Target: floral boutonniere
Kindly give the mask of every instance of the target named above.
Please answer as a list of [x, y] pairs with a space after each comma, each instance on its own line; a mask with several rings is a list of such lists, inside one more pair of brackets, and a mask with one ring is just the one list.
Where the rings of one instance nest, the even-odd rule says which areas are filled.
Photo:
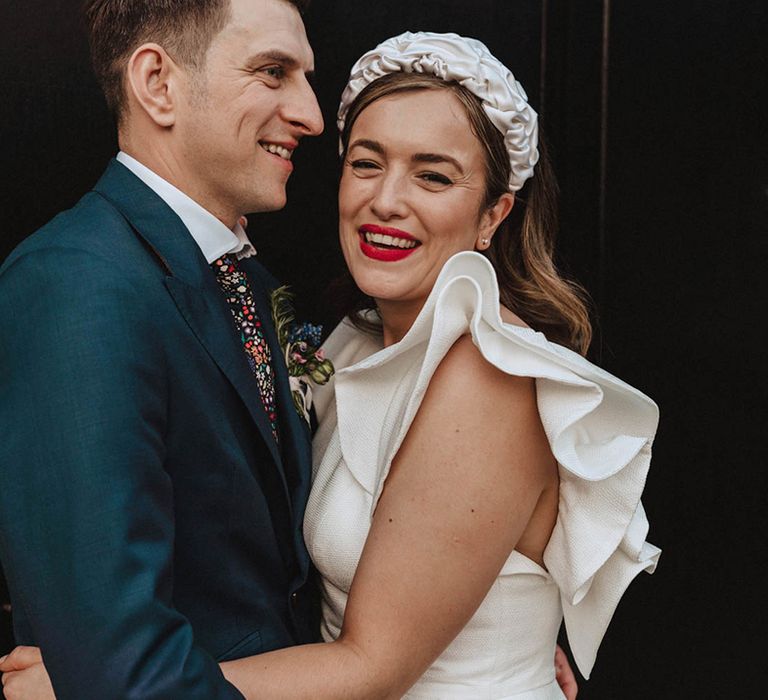
[[323, 351], [320, 347], [322, 326], [306, 323], [296, 324], [292, 303], [293, 295], [285, 285], [273, 290], [270, 296], [272, 318], [280, 346], [283, 350], [289, 376], [289, 381], [295, 409], [309, 423], [309, 413], [312, 403], [311, 381], [320, 386], [326, 384], [334, 373], [333, 363], [324, 356]]

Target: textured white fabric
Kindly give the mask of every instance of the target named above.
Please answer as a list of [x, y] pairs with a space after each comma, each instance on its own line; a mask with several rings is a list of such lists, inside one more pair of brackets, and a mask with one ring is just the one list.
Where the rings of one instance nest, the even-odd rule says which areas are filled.
[[537, 113], [529, 106], [524, 89], [509, 70], [493, 56], [485, 45], [476, 39], [462, 37], [454, 33], [406, 32], [383, 42], [360, 58], [351, 69], [349, 81], [342, 95], [337, 117], [338, 130], [342, 132], [349, 107], [356, 97], [368, 84], [385, 75], [398, 72], [431, 74], [444, 80], [456, 81], [482, 100], [484, 110], [491, 121], [503, 136], [511, 164], [509, 187], [512, 192], [519, 190], [532, 175], [534, 166], [538, 160], [537, 139]]
[[474, 251], [455, 255], [445, 265], [430, 296], [410, 331], [399, 343], [382, 349], [379, 341], [342, 322], [324, 346], [338, 370], [331, 383], [315, 392], [320, 425], [314, 443], [314, 483], [305, 518], [304, 534], [311, 555], [323, 578], [323, 636], [327, 641], [339, 635], [347, 595], [389, 467], [419, 407], [433, 372], [456, 339], [467, 332], [487, 360], [509, 374], [535, 377], [540, 417], [561, 472], [558, 520], [544, 555], [546, 570], [514, 551], [474, 617], [406, 697], [413, 698], [561, 698], [554, 679], [553, 657], [558, 630], [564, 615], [571, 650], [584, 677], [589, 677], [603, 634], [626, 587], [640, 571], [654, 571], [660, 550], [644, 541], [649, 526], [640, 502], [658, 419], [658, 408], [646, 396], [571, 351], [547, 341], [541, 333], [501, 322], [496, 276], [488, 260]]

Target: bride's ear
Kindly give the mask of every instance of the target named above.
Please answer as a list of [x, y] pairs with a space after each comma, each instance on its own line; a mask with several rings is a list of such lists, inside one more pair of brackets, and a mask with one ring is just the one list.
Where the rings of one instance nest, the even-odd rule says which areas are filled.
[[179, 68], [162, 47], [154, 43], [146, 43], [136, 49], [129, 60], [126, 75], [126, 91], [134, 105], [145, 112], [149, 118], [161, 127], [171, 127], [176, 119], [177, 100], [180, 96], [181, 83], [183, 79]]
[[484, 211], [481, 216], [476, 243], [476, 250], [485, 250], [490, 246], [492, 238], [499, 226], [509, 214], [514, 206], [515, 196], [511, 193], [504, 193], [499, 198], [496, 203]]

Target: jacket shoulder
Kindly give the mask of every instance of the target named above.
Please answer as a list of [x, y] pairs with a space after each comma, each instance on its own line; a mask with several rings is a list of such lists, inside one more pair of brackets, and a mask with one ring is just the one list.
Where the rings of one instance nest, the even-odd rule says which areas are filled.
[[58, 251], [78, 252], [84, 256], [98, 258], [118, 264], [120, 269], [128, 269], [135, 258], [146, 259], [147, 252], [125, 217], [107, 200], [96, 192], [92, 191], [82, 197], [71, 209], [63, 211], [20, 243], [11, 253], [0, 268], [0, 276], [16, 265], [38, 264], [48, 259], [55, 260]]

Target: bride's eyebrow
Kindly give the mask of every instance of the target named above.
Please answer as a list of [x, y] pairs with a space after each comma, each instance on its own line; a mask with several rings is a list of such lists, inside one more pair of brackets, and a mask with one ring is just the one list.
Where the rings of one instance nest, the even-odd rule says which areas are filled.
[[360, 147], [365, 148], [381, 155], [385, 155], [385, 151], [382, 145], [377, 141], [369, 139], [358, 139], [351, 143], [348, 149], [350, 151], [356, 147]]
[[[457, 159], [445, 154], [431, 153], [415, 153], [411, 158], [412, 162], [423, 163], [447, 163], [453, 166], [463, 175], [465, 171]], [[385, 155], [385, 150], [382, 144], [375, 140], [365, 138], [356, 140], [349, 144], [348, 152], [357, 147], [365, 148], [381, 155]]]
[[448, 163], [457, 169], [463, 176], [464, 170], [459, 162], [450, 156], [442, 154], [430, 153], [417, 153], [412, 156], [411, 160], [414, 162], [425, 163]]

